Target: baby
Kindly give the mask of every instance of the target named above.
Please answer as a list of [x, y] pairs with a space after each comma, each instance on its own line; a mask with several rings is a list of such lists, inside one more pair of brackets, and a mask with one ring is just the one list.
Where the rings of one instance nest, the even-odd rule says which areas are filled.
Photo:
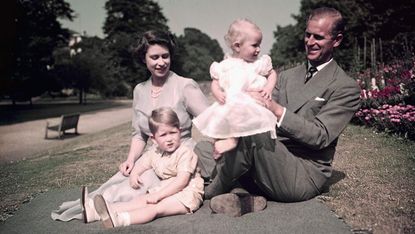
[[236, 147], [239, 137], [247, 136], [270, 131], [272, 137], [276, 138], [276, 127], [277, 119], [273, 113], [266, 108], [259, 104], [245, 92], [251, 90], [260, 91], [262, 96], [270, 99], [272, 91], [276, 84], [277, 80], [277, 74], [273, 69], [271, 59], [268, 55], [258, 56], [260, 52], [260, 46], [262, 39], [262, 33], [258, 26], [246, 19], [238, 19], [231, 24], [225, 38], [228, 45], [232, 49], [232, 54], [219, 63], [215, 62], [210, 66], [210, 73], [212, 80], [211, 89], [213, 94], [217, 101], [193, 120], [194, 124], [200, 131], [204, 135], [215, 139], [214, 148], [214, 158], [219, 159], [224, 152], [231, 150]]

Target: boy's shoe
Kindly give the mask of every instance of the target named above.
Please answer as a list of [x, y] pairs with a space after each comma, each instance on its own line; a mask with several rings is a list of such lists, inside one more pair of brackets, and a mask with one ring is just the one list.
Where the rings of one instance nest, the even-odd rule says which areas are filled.
[[88, 191], [87, 187], [83, 186], [82, 188], [81, 201], [81, 206], [82, 210], [83, 218], [84, 223], [88, 223], [100, 220], [100, 218], [95, 209], [94, 204], [92, 199], [88, 197]]
[[102, 195], [96, 195], [94, 198], [94, 202], [95, 208], [101, 219], [105, 228], [114, 228], [115, 226], [114, 219], [111, 215], [106, 202]]
[[266, 208], [267, 202], [265, 198], [261, 196], [254, 196], [247, 193], [237, 193], [239, 194], [231, 193], [227, 193], [225, 194], [219, 195], [212, 198], [210, 202], [210, 207], [213, 212], [223, 214], [234, 217], [239, 217], [247, 213], [255, 212], [263, 210]]

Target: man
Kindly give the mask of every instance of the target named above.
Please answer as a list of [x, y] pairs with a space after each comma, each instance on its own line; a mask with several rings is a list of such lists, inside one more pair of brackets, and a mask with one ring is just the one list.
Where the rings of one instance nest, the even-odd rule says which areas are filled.
[[[342, 15], [336, 9], [323, 7], [313, 10], [308, 19], [304, 37], [307, 63], [281, 73], [272, 100], [266, 100], [261, 97], [258, 92], [251, 92], [252, 97], [272, 111], [278, 119], [277, 130], [278, 140], [272, 140], [268, 134], [261, 134], [240, 138], [237, 148], [223, 155], [223, 165], [217, 167], [217, 174], [210, 185], [205, 188], [205, 199], [211, 199], [210, 206], [214, 212], [237, 216], [250, 212], [265, 209], [264, 199], [239, 192], [235, 194], [222, 194], [228, 192], [238, 184], [250, 192], [256, 193], [275, 201], [286, 202], [292, 202], [308, 200], [321, 193], [323, 186], [331, 176], [332, 170], [332, 162], [338, 138], [359, 107], [360, 101], [360, 90], [356, 82], [345, 73], [333, 59], [333, 51], [341, 44], [345, 24]], [[203, 152], [201, 148], [196, 148], [196, 152]], [[205, 159], [200, 159], [203, 164]]]

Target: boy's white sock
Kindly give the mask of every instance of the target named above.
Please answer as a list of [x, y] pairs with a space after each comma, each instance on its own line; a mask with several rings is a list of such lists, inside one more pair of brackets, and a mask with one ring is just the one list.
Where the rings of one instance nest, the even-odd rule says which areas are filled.
[[128, 212], [122, 212], [117, 214], [117, 226], [129, 226], [131, 224], [131, 220], [130, 215]]

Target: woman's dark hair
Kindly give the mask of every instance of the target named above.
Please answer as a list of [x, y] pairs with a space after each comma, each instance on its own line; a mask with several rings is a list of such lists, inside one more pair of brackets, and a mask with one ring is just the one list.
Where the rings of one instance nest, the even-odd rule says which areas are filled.
[[132, 51], [135, 56], [139, 59], [139, 62], [144, 63], [145, 57], [146, 54], [149, 47], [156, 44], [158, 45], [162, 45], [167, 47], [171, 56], [173, 56], [176, 45], [176, 41], [174, 35], [167, 31], [155, 30], [151, 30], [146, 32], [138, 39], [136, 46], [135, 46]]

